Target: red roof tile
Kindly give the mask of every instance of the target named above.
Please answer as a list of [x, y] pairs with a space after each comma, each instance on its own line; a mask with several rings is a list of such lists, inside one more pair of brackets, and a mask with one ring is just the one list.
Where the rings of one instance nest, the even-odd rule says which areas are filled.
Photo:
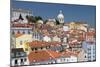
[[30, 63], [34, 62], [38, 62], [45, 61], [52, 59], [55, 59], [61, 56], [61, 54], [57, 52], [49, 50], [44, 50], [40, 51], [35, 51], [37, 52], [33, 51], [28, 55], [28, 58]]
[[46, 42], [36, 41], [31, 41], [33, 42], [29, 42], [29, 46], [31, 47], [35, 47], [33, 48], [38, 47], [46, 46], [50, 45]]
[[67, 51], [62, 52], [62, 56], [68, 57], [75, 56], [77, 57], [79, 53], [79, 51], [71, 51], [67, 50]]
[[96, 32], [87, 32], [86, 35], [89, 36], [95, 36], [96, 34]]
[[12, 27], [27, 27], [27, 28], [31, 27], [32, 29], [33, 24], [13, 24]]
[[43, 42], [39, 41], [31, 41], [33, 42], [29, 42], [29, 45], [32, 49], [34, 47], [35, 48], [48, 46], [54, 47], [55, 46], [60, 46], [61, 44], [61, 42], [49, 42], [41, 41]]

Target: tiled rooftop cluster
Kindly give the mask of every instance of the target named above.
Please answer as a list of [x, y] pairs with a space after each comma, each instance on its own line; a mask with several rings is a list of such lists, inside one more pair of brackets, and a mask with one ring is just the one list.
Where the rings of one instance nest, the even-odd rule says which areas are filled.
[[[38, 64], [45, 64], [69, 62], [75, 62], [84, 61], [88, 61], [90, 57], [89, 58], [89, 54], [93, 55], [90, 53], [88, 53], [88, 49], [91, 50], [92, 50], [92, 46], [95, 51], [95, 37], [96, 33], [95, 29], [90, 27], [88, 24], [79, 22], [63, 22], [57, 25], [55, 21], [51, 21], [51, 20], [46, 22], [45, 24], [43, 20], [42, 21], [41, 19], [41, 23], [14, 23], [14, 22], [18, 22], [20, 20], [24, 21], [23, 20], [19, 18], [19, 20], [17, 21], [16, 20], [11, 22], [11, 42], [11, 46], [14, 46], [11, 49], [11, 54], [12, 52], [11, 58], [14, 63], [15, 61], [15, 65], [23, 65]], [[24, 64], [24, 63], [23, 59], [27, 59], [26, 63]], [[12, 56], [16, 55], [18, 54], [19, 58], [15, 57]], [[20, 58], [22, 59], [17, 61], [16, 59], [20, 59]], [[21, 64], [16, 64], [19, 62], [21, 62]], [[22, 52], [22, 54], [21, 53], [19, 52]], [[91, 60], [92, 61], [95, 59]], [[90, 45], [91, 43], [91, 47]], [[42, 22], [43, 21], [43, 24]]]

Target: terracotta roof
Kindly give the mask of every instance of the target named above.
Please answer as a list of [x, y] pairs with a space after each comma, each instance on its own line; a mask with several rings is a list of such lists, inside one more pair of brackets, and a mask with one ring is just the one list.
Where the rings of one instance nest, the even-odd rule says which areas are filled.
[[67, 50], [63, 52], [62, 51], [62, 56], [65, 57], [69, 57], [73, 56], [77, 57], [79, 53], [79, 51], [73, 51]]
[[24, 34], [17, 34], [19, 33], [15, 34], [16, 39], [17, 38], [23, 35]]
[[32, 47], [36, 48], [37, 47], [47, 46], [50, 45], [46, 42], [36, 41], [31, 41], [33, 42], [29, 42], [29, 46]]
[[49, 30], [47, 29], [52, 29], [52, 27], [51, 26], [46, 24], [42, 24], [41, 26], [41, 30], [45, 29]]
[[79, 40], [81, 41], [85, 40], [85, 36], [81, 35], [79, 35]]
[[50, 42], [50, 46], [52, 47], [57, 46], [59, 46], [63, 43], [59, 42], [55, 42], [57, 41], [53, 42]]
[[46, 31], [43, 35], [43, 36], [47, 36], [50, 37], [50, 34], [47, 32]]
[[76, 39], [72, 40], [69, 40], [68, 43], [70, 47], [78, 47], [76, 46], [81, 44], [81, 41], [79, 41]]
[[31, 27], [32, 29], [33, 25], [34, 24], [12, 24], [12, 27], [25, 27], [30, 28]]
[[57, 52], [49, 50], [43, 50], [41, 51], [33, 51], [28, 55], [29, 63], [35, 62], [39, 62], [46, 61], [51, 59], [55, 59], [61, 56], [61, 54]]
[[34, 47], [35, 48], [48, 46], [54, 47], [55, 46], [60, 46], [61, 44], [61, 42], [51, 42], [39, 41], [31, 41], [33, 42], [29, 42], [29, 46], [33, 48]]
[[86, 35], [89, 36], [95, 36], [96, 34], [96, 32], [87, 32]]

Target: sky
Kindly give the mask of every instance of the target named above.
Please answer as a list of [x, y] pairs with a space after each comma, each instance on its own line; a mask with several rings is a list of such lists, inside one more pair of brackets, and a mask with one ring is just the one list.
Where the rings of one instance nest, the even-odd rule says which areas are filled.
[[11, 4], [11, 7], [14, 8], [19, 8], [32, 10], [33, 14], [33, 16], [40, 16], [45, 20], [51, 18], [52, 19], [53, 18], [57, 18], [57, 14], [58, 15], [60, 10], [62, 10], [62, 12], [64, 16], [64, 21], [67, 22], [65, 23], [74, 21], [81, 22], [79, 21], [85, 22], [91, 26], [91, 27], [95, 27], [96, 21], [96, 6], [79, 5], [69, 4], [64, 4], [50, 3], [45, 3], [37, 2], [33, 2], [19, 1], [13, 0]]

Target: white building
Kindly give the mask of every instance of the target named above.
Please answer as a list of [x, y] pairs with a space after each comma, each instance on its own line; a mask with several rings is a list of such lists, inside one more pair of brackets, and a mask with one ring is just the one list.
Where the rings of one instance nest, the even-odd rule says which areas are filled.
[[30, 24], [12, 24], [11, 29], [11, 34], [31, 34], [33, 29], [34, 25]]
[[69, 27], [67, 26], [63, 26], [63, 31], [69, 31]]
[[46, 34], [43, 38], [43, 41], [50, 42], [51, 42], [51, 38], [48, 36]]
[[[28, 22], [26, 18], [26, 16], [32, 16], [32, 11], [31, 10], [27, 10], [18, 8], [14, 9], [16, 8], [12, 8], [11, 12], [12, 10], [11, 17], [11, 21], [14, 22], [14, 20], [16, 24], [17, 23], [27, 23]], [[17, 21], [19, 22], [15, 21], [15, 20], [18, 20], [20, 16], [24, 19], [21, 21]]]
[[61, 42], [61, 40], [57, 35], [53, 37], [53, 41], [60, 42]]
[[88, 62], [89, 61], [95, 61], [96, 59], [96, 43], [94, 42], [95, 43], [83, 42], [82, 46], [84, 50], [85, 49], [87, 53]]
[[67, 57], [56, 59], [58, 60], [55, 62], [60, 63], [73, 62], [77, 62], [77, 57], [73, 56], [69, 56], [71, 57]]
[[78, 55], [78, 62], [81, 62], [88, 61], [88, 53], [87, 55], [86, 50], [82, 49], [81, 49]]
[[11, 29], [11, 33], [14, 34], [31, 34], [32, 32], [32, 28], [21, 28], [15, 27], [17, 28], [14, 27], [12, 28]]
[[24, 65], [28, 65], [29, 63], [26, 53], [24, 52], [22, 48], [15, 48], [11, 50], [11, 66], [17, 66]]
[[43, 34], [39, 31], [33, 31], [33, 37], [32, 35], [33, 39], [33, 40], [42, 41], [43, 39]]
[[10, 47], [12, 48], [16, 48], [16, 39], [15, 35], [11, 35], [10, 40], [11, 38]]

